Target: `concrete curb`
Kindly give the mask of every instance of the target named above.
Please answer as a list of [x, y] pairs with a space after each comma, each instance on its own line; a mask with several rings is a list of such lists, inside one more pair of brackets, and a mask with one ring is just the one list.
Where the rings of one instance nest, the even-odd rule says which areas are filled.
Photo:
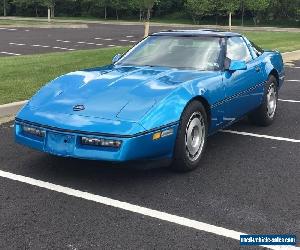
[[19, 110], [29, 101], [26, 100], [24, 101], [17, 102], [1, 105], [0, 108], [0, 118], [3, 118], [12, 116], [16, 115]]

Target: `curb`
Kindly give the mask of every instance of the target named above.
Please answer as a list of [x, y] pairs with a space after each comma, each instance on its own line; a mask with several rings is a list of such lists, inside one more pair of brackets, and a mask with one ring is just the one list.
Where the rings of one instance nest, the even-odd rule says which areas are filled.
[[24, 101], [17, 102], [1, 105], [0, 108], [0, 118], [3, 118], [12, 116], [16, 115], [19, 110], [29, 101], [26, 100]]

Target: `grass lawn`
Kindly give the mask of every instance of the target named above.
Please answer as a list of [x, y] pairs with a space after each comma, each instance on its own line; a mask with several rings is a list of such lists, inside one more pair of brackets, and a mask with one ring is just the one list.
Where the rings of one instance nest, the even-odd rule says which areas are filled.
[[[3, 57], [0, 61], [0, 73], [1, 77], [0, 84], [0, 104], [23, 100], [29, 98], [43, 85], [52, 79], [62, 74], [76, 70], [81, 69], [109, 64], [113, 56], [118, 53], [121, 53], [129, 49], [129, 47], [124, 47], [122, 48], [115, 48], [79, 51], [71, 52], [55, 53], [39, 55], [22, 56], [14, 57]], [[245, 35], [260, 46], [267, 49], [276, 49], [282, 52], [296, 50], [300, 50], [300, 33], [276, 32], [244, 32]]]
[[294, 32], [241, 32], [247, 37], [261, 47], [267, 49], [275, 49], [280, 51], [281, 52], [285, 52], [289, 51], [300, 50], [300, 33]]
[[41, 86], [60, 75], [69, 72], [81, 69], [92, 67], [105, 65], [111, 63], [112, 58], [115, 54], [124, 52], [130, 48], [126, 47], [123, 47], [121, 48], [114, 48], [91, 50], [78, 51], [74, 52], [55, 53], [29, 56], [9, 57], [3, 57], [0, 61], [0, 73], [1, 77], [0, 82], [0, 104], [3, 104], [27, 99], [31, 97]]

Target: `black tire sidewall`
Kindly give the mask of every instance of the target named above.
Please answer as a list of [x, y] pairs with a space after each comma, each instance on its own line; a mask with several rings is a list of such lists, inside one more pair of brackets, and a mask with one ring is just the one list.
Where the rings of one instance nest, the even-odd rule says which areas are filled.
[[[174, 170], [186, 172], [184, 171], [190, 171], [196, 168], [199, 164], [206, 147], [208, 132], [208, 120], [206, 110], [201, 102], [194, 100], [196, 101], [192, 101], [187, 105], [182, 114], [178, 128], [176, 141], [174, 151], [173, 164], [171, 165]], [[191, 161], [188, 157], [186, 153], [185, 137], [186, 135], [186, 128], [190, 118], [195, 112], [200, 112], [203, 117], [205, 126], [205, 133], [204, 142], [203, 146], [202, 151], [197, 160]]]

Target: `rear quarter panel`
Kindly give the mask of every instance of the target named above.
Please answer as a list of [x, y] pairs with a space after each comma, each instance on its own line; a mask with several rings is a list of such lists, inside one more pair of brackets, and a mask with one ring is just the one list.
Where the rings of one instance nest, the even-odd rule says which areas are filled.
[[279, 53], [281, 52], [273, 51], [265, 51], [262, 56], [261, 56], [264, 63], [264, 67], [263, 72], [265, 75], [266, 80], [271, 73], [273, 74], [276, 73], [278, 74], [274, 76], [277, 78], [279, 86], [277, 87], [281, 88], [284, 81], [285, 76], [284, 65], [282, 57], [283, 56]]

